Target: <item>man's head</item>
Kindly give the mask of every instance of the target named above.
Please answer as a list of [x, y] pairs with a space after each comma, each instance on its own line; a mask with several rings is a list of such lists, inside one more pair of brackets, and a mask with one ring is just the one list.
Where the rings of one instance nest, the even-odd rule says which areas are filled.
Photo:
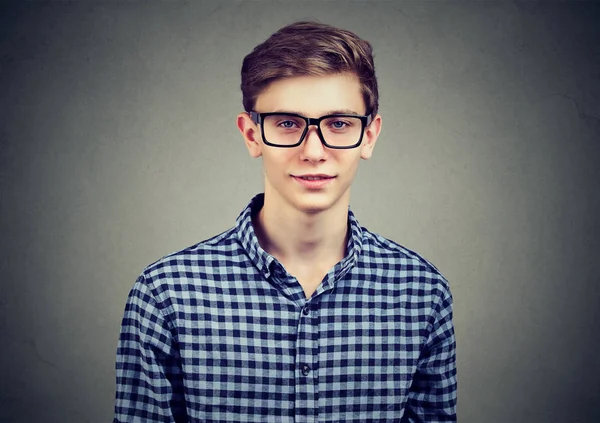
[[[351, 182], [356, 174], [359, 159], [369, 159], [381, 127], [381, 118], [378, 114], [378, 93], [370, 44], [350, 32], [319, 23], [300, 22], [280, 29], [245, 58], [242, 69], [242, 87], [245, 112], [238, 115], [237, 124], [252, 157], [263, 157], [266, 201], [277, 204], [278, 208], [289, 207], [311, 213], [325, 211], [337, 205], [342, 209], [347, 207]], [[326, 178], [321, 181], [310, 181], [316, 174]]]
[[246, 111], [254, 110], [257, 97], [270, 83], [278, 79], [295, 76], [322, 76], [343, 73], [355, 74], [359, 81], [367, 112], [374, 118], [378, 111], [378, 90], [371, 44], [349, 31], [321, 23], [301, 21], [287, 26], [277, 31], [245, 57], [241, 70], [243, 105]]

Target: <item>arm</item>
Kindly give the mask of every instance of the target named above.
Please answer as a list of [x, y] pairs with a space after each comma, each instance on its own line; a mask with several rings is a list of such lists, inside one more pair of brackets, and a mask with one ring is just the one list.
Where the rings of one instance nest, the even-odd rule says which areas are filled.
[[428, 338], [420, 356], [414, 380], [409, 392], [403, 423], [423, 423], [456, 422], [457, 385], [456, 372], [456, 346], [453, 322], [452, 297], [448, 289], [444, 289], [440, 300], [435, 307]]
[[139, 276], [128, 296], [118, 344], [116, 360], [116, 395], [114, 423], [137, 422], [187, 422], [179, 351], [167, 322], [143, 276]]

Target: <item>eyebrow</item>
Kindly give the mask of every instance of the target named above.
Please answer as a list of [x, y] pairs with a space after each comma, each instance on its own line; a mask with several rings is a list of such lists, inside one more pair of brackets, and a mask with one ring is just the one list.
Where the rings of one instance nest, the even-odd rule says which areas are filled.
[[[330, 110], [323, 113], [322, 116], [337, 114], [342, 114], [361, 115], [358, 113], [350, 109], [337, 109], [335, 110]], [[277, 113], [298, 114], [303, 116], [307, 116], [306, 115], [298, 111], [282, 109], [278, 109], [273, 112], [273, 113]]]

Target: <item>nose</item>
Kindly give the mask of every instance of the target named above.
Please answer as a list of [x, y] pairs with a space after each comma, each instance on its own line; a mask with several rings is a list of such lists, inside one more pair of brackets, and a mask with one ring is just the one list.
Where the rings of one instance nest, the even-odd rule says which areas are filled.
[[321, 141], [319, 136], [317, 127], [309, 126], [305, 139], [301, 145], [302, 151], [302, 158], [306, 160], [313, 161], [320, 161], [325, 159], [327, 155], [327, 150]]

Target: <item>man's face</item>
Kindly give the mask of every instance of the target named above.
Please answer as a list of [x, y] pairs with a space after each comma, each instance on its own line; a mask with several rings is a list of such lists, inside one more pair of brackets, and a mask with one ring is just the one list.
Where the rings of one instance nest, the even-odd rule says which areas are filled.
[[[342, 201], [347, 204], [349, 200], [350, 186], [357, 171], [359, 160], [370, 157], [381, 126], [381, 119], [379, 114], [365, 130], [361, 145], [353, 149], [331, 149], [324, 146], [318, 135], [316, 126], [310, 126], [305, 138], [300, 146], [289, 148], [282, 148], [265, 145], [260, 134], [260, 126], [253, 123], [246, 113], [238, 115], [238, 126], [245, 138], [248, 149], [253, 157], [262, 157], [265, 177], [265, 193], [271, 203], [275, 202], [281, 207], [291, 207], [309, 213], [325, 211]], [[351, 74], [336, 74], [325, 76], [305, 76], [285, 78], [272, 83], [259, 95], [254, 110], [259, 113], [272, 112], [290, 112], [313, 118], [334, 113], [365, 115], [366, 109], [358, 78]], [[307, 175], [326, 175], [332, 177], [323, 183], [306, 183], [299, 177]]]

